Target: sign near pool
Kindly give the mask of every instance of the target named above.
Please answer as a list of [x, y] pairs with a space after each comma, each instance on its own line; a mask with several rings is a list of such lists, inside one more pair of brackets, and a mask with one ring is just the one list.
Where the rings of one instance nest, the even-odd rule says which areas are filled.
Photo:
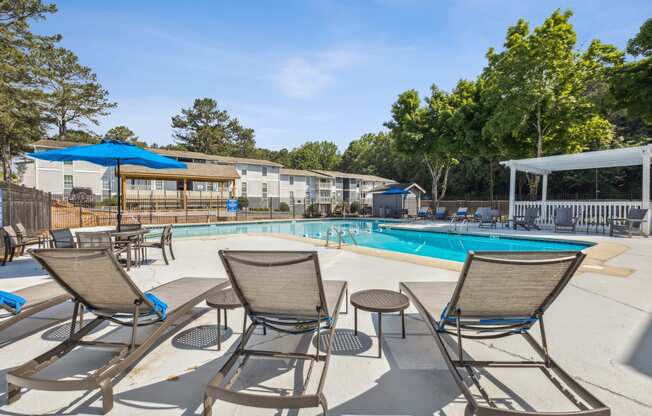
[[237, 212], [238, 208], [238, 200], [236, 199], [227, 199], [226, 203], [226, 207], [228, 212]]

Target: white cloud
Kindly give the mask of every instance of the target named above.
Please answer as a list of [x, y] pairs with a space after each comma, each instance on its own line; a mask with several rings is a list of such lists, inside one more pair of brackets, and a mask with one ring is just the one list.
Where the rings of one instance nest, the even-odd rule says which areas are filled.
[[331, 70], [318, 63], [311, 63], [302, 58], [292, 58], [282, 67], [276, 78], [276, 83], [283, 93], [291, 97], [310, 97], [316, 95], [329, 85], [335, 80]]

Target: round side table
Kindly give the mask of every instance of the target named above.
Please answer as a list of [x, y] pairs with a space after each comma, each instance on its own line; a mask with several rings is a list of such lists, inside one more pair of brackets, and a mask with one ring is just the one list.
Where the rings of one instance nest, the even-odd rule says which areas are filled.
[[[217, 312], [217, 334], [218, 352], [221, 348], [221, 310], [224, 310], [224, 329], [227, 330], [227, 310], [231, 309], [235, 309], [242, 306], [238, 298], [232, 288], [228, 288], [223, 290], [208, 298], [206, 302], [209, 307], [216, 308]], [[244, 319], [246, 320], [246, 315]]]
[[402, 338], [405, 338], [405, 325], [404, 310], [409, 307], [409, 300], [407, 296], [401, 293], [389, 290], [381, 289], [373, 289], [355, 292], [350, 297], [350, 301], [354, 309], [354, 335], [357, 335], [357, 313], [358, 309], [374, 313], [378, 313], [379, 329], [378, 342], [379, 340], [379, 358], [383, 357], [381, 345], [382, 339], [382, 314], [387, 313], [400, 312], [402, 325]]

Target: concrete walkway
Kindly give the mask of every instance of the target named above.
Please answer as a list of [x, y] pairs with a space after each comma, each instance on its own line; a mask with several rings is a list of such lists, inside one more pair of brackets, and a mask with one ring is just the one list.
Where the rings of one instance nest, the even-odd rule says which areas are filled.
[[[652, 261], [652, 239], [617, 239], [627, 250], [605, 261], [609, 265], [635, 269], [628, 277], [618, 277], [587, 271], [577, 275], [548, 312], [546, 324], [552, 356], [572, 375], [612, 408], [612, 415], [651, 415], [652, 410], [652, 278], [649, 272]], [[383, 359], [375, 358], [378, 346], [376, 316], [359, 312], [360, 337], [353, 337], [353, 313], [341, 315], [325, 391], [333, 415], [464, 415], [465, 402], [452, 380], [429, 333], [414, 309], [410, 308], [407, 315], [407, 339], [401, 339], [399, 315], [389, 315], [383, 319]], [[243, 318], [241, 309], [229, 312], [229, 324], [220, 353], [215, 350], [215, 311], [202, 306], [196, 309], [194, 319], [176, 330], [115, 385], [115, 406], [111, 415], [201, 415], [204, 387], [224, 361], [240, 334]], [[366, 255], [347, 250], [328, 249], [303, 242], [273, 237], [240, 235], [231, 237], [183, 239], [174, 240], [177, 260], [166, 266], [155, 251], [153, 263], [132, 269], [131, 275], [143, 291], [178, 277], [226, 277], [217, 255], [217, 249], [263, 249], [318, 250], [324, 279], [347, 279], [351, 292], [366, 288], [398, 289], [398, 281], [456, 281], [458, 272], [413, 263]], [[5, 387], [3, 382], [0, 386], [0, 414], [99, 414], [101, 407], [98, 393], [28, 391], [18, 403], [4, 406]], [[0, 339], [27, 333], [23, 338], [0, 348], [0, 381], [9, 369], [56, 345], [66, 333], [67, 323], [54, 323], [38, 316]], [[499, 386], [494, 390], [499, 403], [507, 407], [552, 410], [569, 407], [548, 389], [539, 388], [535, 374], [520, 373], [516, 376], [503, 373], [487, 375], [488, 382], [493, 375], [513, 389]], [[0, 289], [9, 290], [31, 285], [46, 277], [30, 258], [23, 257], [0, 270]], [[245, 381], [275, 389], [291, 388], [297, 379], [287, 362], [269, 360], [261, 364], [262, 374], [245, 374]], [[52, 376], [83, 374], [91, 370], [107, 354], [101, 351], [76, 351], [72, 356], [52, 369]], [[475, 355], [501, 359], [512, 359], [516, 356], [530, 357], [523, 346], [501, 341], [470, 344]], [[215, 415], [275, 415], [295, 412], [237, 407], [218, 401]], [[260, 334], [254, 341], [265, 345], [291, 342], [287, 337]], [[71, 311], [68, 305], [57, 309], [57, 316], [63, 317]], [[321, 413], [319, 408], [299, 412], [308, 415]], [[299, 341], [310, 347], [310, 338]], [[588, 237], [599, 241], [604, 237]]]

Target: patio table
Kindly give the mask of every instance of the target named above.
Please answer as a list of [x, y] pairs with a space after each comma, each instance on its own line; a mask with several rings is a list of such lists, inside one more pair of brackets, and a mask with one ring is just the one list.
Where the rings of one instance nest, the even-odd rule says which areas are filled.
[[[116, 240], [120, 239], [119, 244], [126, 244], [128, 247], [128, 252], [133, 248], [135, 249], [136, 257], [136, 265], [140, 267], [140, 262], [138, 254], [140, 247], [140, 242], [143, 237], [151, 231], [146, 228], [142, 228], [134, 230], [126, 230], [122, 231], [114, 230], [108, 232]], [[128, 267], [129, 270], [129, 264]]]
[[401, 293], [390, 290], [380, 289], [373, 289], [369, 290], [364, 290], [353, 293], [350, 298], [350, 302], [354, 308], [354, 335], [357, 336], [357, 313], [358, 309], [370, 312], [378, 312], [379, 331], [378, 335], [379, 351], [379, 358], [382, 358], [382, 313], [400, 312], [402, 324], [402, 338], [405, 338], [405, 319], [404, 312], [409, 306], [409, 300], [407, 296]]
[[[224, 329], [226, 330], [228, 326], [227, 319], [227, 310], [241, 307], [243, 306], [232, 288], [227, 288], [211, 296], [206, 300], [207, 306], [217, 309], [217, 348], [219, 352], [221, 349], [221, 311], [224, 310]], [[244, 318], [246, 326], [246, 313]]]

